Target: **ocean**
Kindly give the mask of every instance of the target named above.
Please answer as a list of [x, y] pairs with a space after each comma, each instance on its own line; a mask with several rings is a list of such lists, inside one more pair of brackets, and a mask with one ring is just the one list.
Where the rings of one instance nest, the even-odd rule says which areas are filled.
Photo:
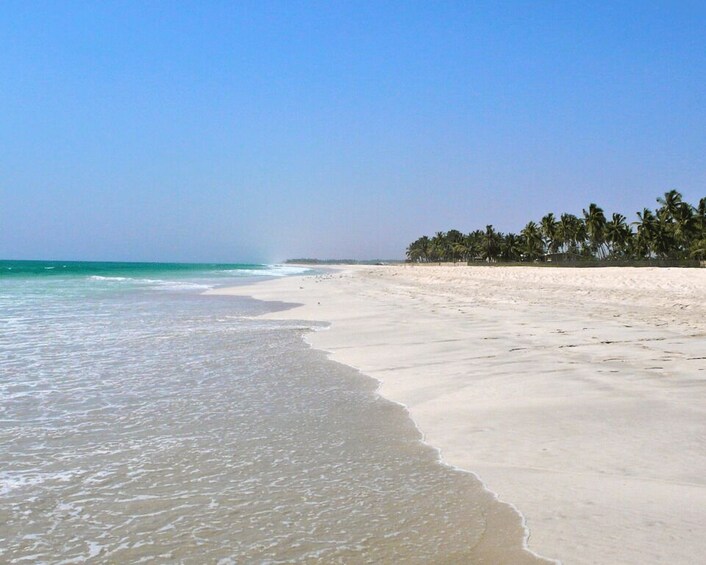
[[202, 295], [209, 288], [308, 273], [306, 268], [269, 265], [206, 265], [0, 261], [0, 563], [530, 563], [539, 561], [521, 549], [523, 532], [518, 514], [488, 493], [474, 475], [441, 465], [436, 451], [425, 445], [405, 409], [376, 395], [376, 382], [308, 347], [302, 338], [307, 332], [324, 330], [325, 325], [259, 319], [258, 314], [285, 307], [236, 297]]

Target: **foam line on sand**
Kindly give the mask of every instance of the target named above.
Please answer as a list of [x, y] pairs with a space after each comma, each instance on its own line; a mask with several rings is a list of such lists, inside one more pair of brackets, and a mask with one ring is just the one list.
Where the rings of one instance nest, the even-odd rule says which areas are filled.
[[706, 520], [706, 269], [601, 268], [589, 269], [510, 267], [379, 266], [342, 268], [316, 276], [291, 277], [209, 292], [246, 295], [262, 300], [298, 303], [293, 309], [271, 313], [267, 317], [330, 322], [330, 330], [308, 333], [309, 344], [381, 381], [379, 394], [405, 406], [428, 443], [439, 449], [445, 463], [474, 473], [504, 502], [512, 503], [523, 515], [530, 532], [529, 548], [537, 554], [570, 563], [694, 563], [706, 550], [706, 539], [701, 534]]

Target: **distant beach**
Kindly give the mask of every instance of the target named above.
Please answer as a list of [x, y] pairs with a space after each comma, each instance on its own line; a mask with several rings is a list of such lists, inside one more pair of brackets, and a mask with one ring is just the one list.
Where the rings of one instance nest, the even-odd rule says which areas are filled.
[[559, 269], [459, 266], [354, 266], [331, 269], [324, 275], [288, 278], [213, 292], [300, 304], [294, 309], [266, 314], [266, 318], [330, 321], [330, 330], [308, 333], [305, 338], [316, 348], [380, 381], [379, 394], [406, 406], [428, 444], [440, 449], [444, 462], [474, 472], [503, 501], [513, 504], [526, 519], [531, 551], [567, 563], [692, 564], [706, 549], [702, 530], [706, 520], [706, 307], [706, 269], [610, 268]]

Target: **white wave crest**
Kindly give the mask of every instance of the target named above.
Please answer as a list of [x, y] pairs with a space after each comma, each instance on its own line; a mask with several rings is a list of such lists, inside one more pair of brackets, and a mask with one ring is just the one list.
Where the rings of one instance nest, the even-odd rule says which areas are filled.
[[267, 265], [260, 269], [244, 269], [222, 270], [221, 273], [227, 273], [236, 276], [257, 276], [282, 277], [303, 274], [311, 271], [311, 269], [304, 267], [276, 264], [271, 265]]
[[50, 481], [56, 481], [65, 482], [70, 480], [79, 473], [76, 471], [70, 471], [49, 473], [31, 472], [26, 473], [18, 472], [6, 472], [0, 472], [0, 496], [4, 496], [17, 489], [34, 486]]
[[118, 281], [116, 282], [122, 281], [131, 280], [126, 277], [117, 277], [103, 276], [96, 275], [92, 276], [88, 277], [89, 280], [100, 281]]
[[94, 275], [87, 278], [93, 281], [119, 283], [126, 283], [131, 285], [151, 287], [156, 290], [204, 290], [212, 288], [215, 285], [194, 282], [190, 281], [166, 280], [160, 279], [138, 278]]
[[191, 282], [169, 281], [163, 280], [141, 279], [143, 280], [138, 279], [138, 282], [143, 282], [147, 284], [153, 285], [156, 290], [206, 290], [214, 287], [216, 285]]

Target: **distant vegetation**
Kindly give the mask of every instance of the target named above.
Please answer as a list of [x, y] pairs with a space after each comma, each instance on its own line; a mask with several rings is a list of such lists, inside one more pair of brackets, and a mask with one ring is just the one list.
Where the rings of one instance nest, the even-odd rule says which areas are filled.
[[613, 213], [609, 220], [602, 209], [593, 202], [583, 211], [581, 218], [565, 212], [558, 217], [550, 212], [538, 221], [529, 221], [519, 234], [497, 232], [492, 225], [466, 234], [456, 230], [438, 232], [432, 237], [424, 236], [411, 243], [406, 250], [407, 261], [416, 262], [484, 261], [489, 262], [581, 261], [606, 262], [657, 260], [706, 260], [706, 196], [693, 206], [684, 201], [678, 191], [672, 190], [656, 200], [660, 206], [655, 211], [645, 208], [636, 214], [637, 221], [630, 223], [621, 213]]
[[299, 258], [297, 259], [288, 259], [284, 262], [287, 264], [323, 265], [376, 265], [387, 264], [402, 263], [398, 260], [364, 260], [342, 259], [327, 259], [305, 258]]

